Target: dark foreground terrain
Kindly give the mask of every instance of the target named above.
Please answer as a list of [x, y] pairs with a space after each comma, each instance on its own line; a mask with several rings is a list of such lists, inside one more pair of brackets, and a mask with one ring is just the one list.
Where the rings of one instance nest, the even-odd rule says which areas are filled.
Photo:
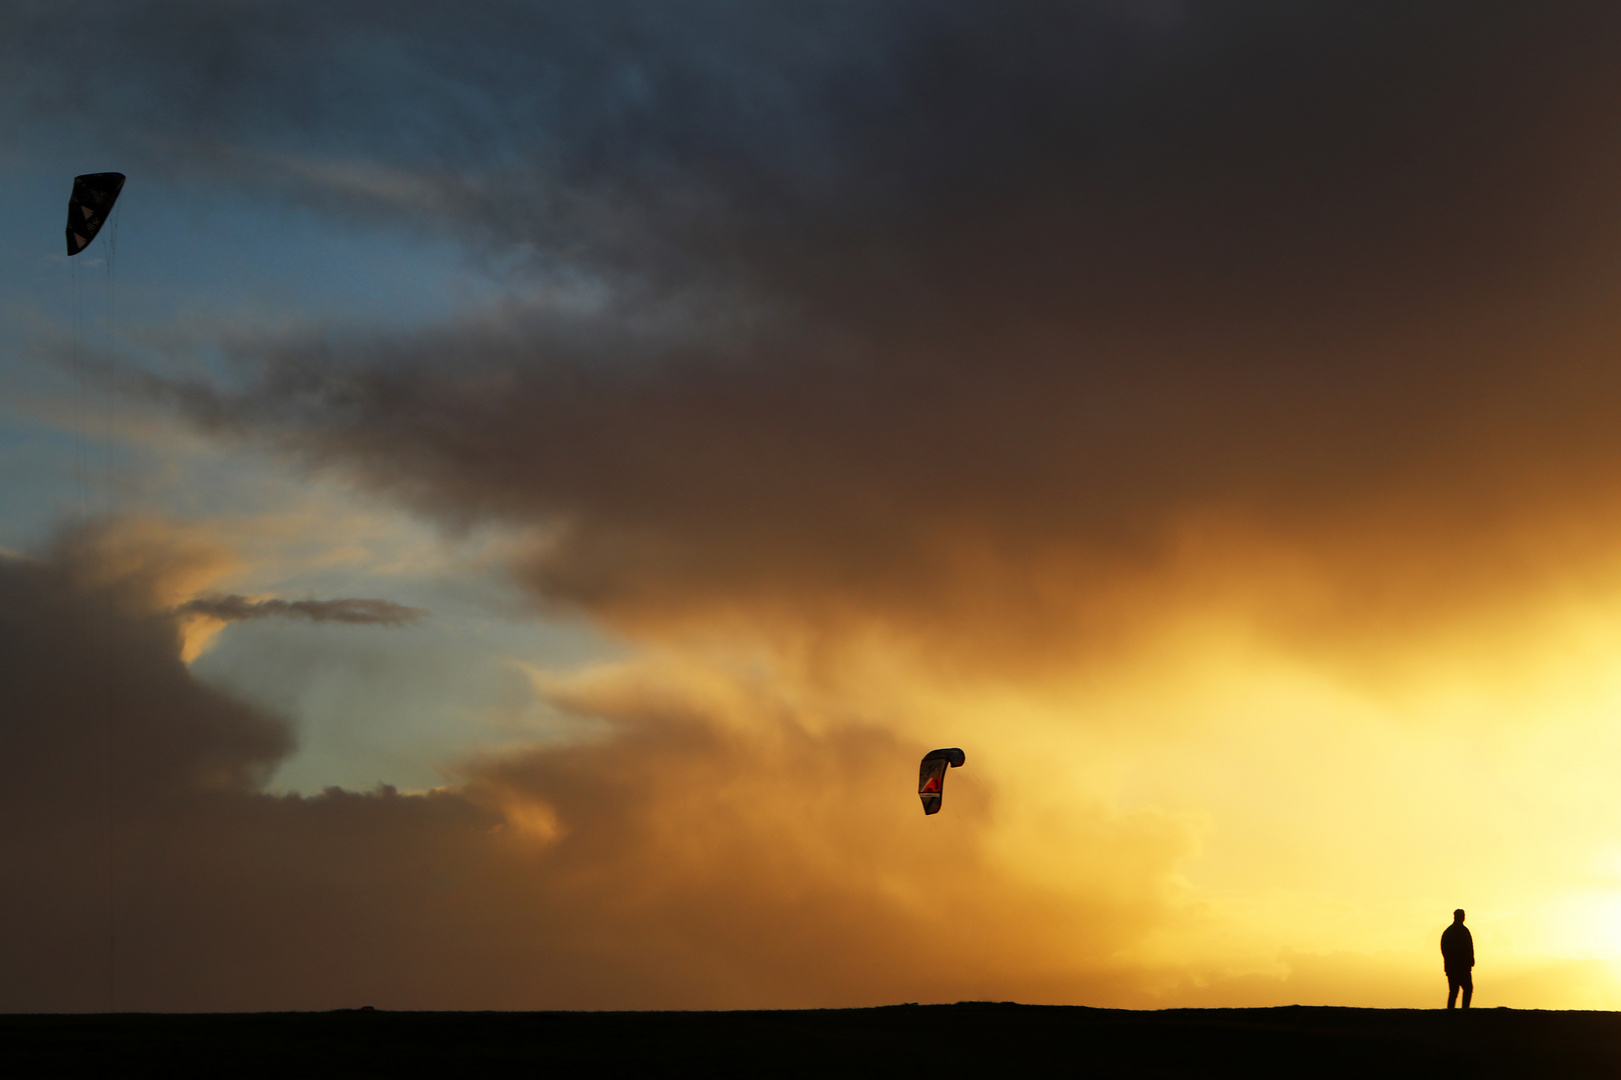
[[1303, 1007], [1143, 1012], [962, 1002], [956, 1005], [819, 1011], [644, 1013], [399, 1013], [364, 1011], [294, 1014], [53, 1016], [0, 1016], [0, 1060], [8, 1075], [445, 1077], [610, 1075], [784, 1077], [869, 1075], [930, 1077], [975, 1076], [1621, 1076], [1621, 1013], [1478, 1010], [1467, 1013]]

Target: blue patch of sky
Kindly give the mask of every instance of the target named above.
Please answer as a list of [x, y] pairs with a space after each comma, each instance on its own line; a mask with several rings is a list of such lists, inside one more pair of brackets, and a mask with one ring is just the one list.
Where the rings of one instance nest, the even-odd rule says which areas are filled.
[[618, 652], [591, 628], [578, 622], [502, 616], [468, 597], [468, 582], [440, 582], [327, 574], [328, 596], [386, 591], [390, 597], [431, 611], [420, 623], [398, 628], [308, 623], [282, 618], [226, 626], [214, 647], [194, 662], [193, 671], [202, 679], [294, 721], [299, 749], [280, 765], [273, 780], [274, 790], [314, 792], [332, 784], [361, 791], [383, 783], [418, 790], [446, 783], [458, 762], [477, 753], [587, 738], [602, 725], [558, 712], [537, 695], [523, 664], [555, 671], [600, 661]]
[[210, 336], [229, 330], [275, 332], [282, 328], [325, 327], [348, 333], [405, 333], [495, 301], [506, 288], [449, 240], [371, 221], [361, 226], [282, 202], [254, 200], [223, 185], [209, 188], [130, 176], [112, 223], [92, 248], [71, 260], [65, 255], [63, 229], [73, 172], [102, 170], [118, 164], [89, 156], [69, 168], [57, 156], [46, 162], [8, 160], [0, 191], [0, 298], [0, 476], [0, 544], [15, 548], [36, 539], [61, 513], [85, 501], [71, 490], [76, 454], [127, 460], [128, 449], [108, 436], [108, 412], [120, 406], [100, 396], [61, 354], [75, 345], [84, 352], [113, 346], [121, 360], [163, 366], [176, 358], [149, 345], [155, 339], [187, 342], [179, 363], [223, 377], [230, 373]]
[[[497, 301], [509, 291], [500, 264], [469, 258], [451, 239], [371, 217], [361, 223], [276, 200], [260, 200], [209, 179], [167, 180], [132, 174], [120, 200], [111, 278], [105, 262], [112, 233], [72, 261], [65, 256], [63, 230], [72, 174], [119, 167], [95, 154], [70, 162], [56, 150], [30, 161], [9, 153], [0, 177], [0, 365], [0, 548], [34, 550], [62, 523], [80, 514], [133, 510], [215, 522], [308, 509], [309, 477], [244, 445], [208, 444], [150, 408], [102, 396], [56, 354], [73, 339], [76, 276], [84, 350], [113, 343], [124, 362], [185, 365], [223, 377], [230, 373], [209, 337], [227, 328], [269, 333], [309, 326], [347, 334], [406, 333]], [[231, 625], [194, 669], [201, 678], [289, 717], [299, 731], [300, 749], [277, 774], [280, 789], [312, 791], [328, 785], [425, 787], [442, 781], [441, 766], [470, 752], [515, 743], [579, 736], [581, 721], [556, 715], [536, 698], [518, 662], [562, 668], [615, 656], [617, 648], [581, 621], [534, 618], [500, 570], [475, 559], [458, 567], [453, 553], [436, 568], [389, 571], [386, 550], [335, 566], [323, 564], [320, 549], [345, 543], [341, 528], [328, 532], [318, 521], [267, 566], [256, 590], [291, 596], [376, 596], [433, 610], [430, 620], [406, 630], [268, 622]], [[380, 506], [381, 529], [412, 543], [433, 529]], [[173, 346], [153, 347], [156, 340], [187, 342], [177, 362]]]

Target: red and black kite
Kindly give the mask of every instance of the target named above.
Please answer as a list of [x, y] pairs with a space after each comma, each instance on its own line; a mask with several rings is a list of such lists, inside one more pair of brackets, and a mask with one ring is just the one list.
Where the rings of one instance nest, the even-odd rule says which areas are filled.
[[947, 767], [961, 767], [965, 761], [965, 753], [959, 748], [947, 748], [931, 751], [921, 760], [918, 791], [926, 815], [932, 815], [939, 811], [943, 794], [944, 777]]

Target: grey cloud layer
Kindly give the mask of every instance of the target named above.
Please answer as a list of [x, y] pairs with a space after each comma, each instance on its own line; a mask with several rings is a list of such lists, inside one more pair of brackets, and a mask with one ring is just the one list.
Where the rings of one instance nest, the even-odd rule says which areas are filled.
[[289, 601], [284, 599], [251, 600], [239, 594], [199, 597], [174, 608], [175, 615], [202, 615], [228, 622], [277, 617], [301, 617], [317, 622], [337, 622], [351, 624], [402, 626], [419, 620], [428, 613], [422, 610], [379, 599], [355, 598]]
[[[237, 184], [368, 201], [418, 227], [439, 215], [480, 226], [494, 242], [547, 246], [565, 260], [614, 251], [636, 270], [658, 249], [686, 272], [765, 274], [775, 289], [834, 293], [841, 313], [863, 300], [887, 312], [902, 295], [866, 289], [884, 271], [923, 290], [967, 282], [1008, 287], [1068, 309], [1084, 293], [1182, 285], [1241, 310], [1257, 285], [1288, 287], [1295, 304], [1331, 280], [1379, 292], [1381, 277], [1422, 273], [1389, 260], [1390, 247], [1465, 271], [1506, 242], [1532, 245], [1587, 169], [1614, 155], [1589, 139], [1607, 113], [1615, 78], [1604, 61], [1617, 19], [1605, 5], [1421, 4], [1023, 5], [1017, 12], [982, 4], [545, 6], [491, 3], [451, 18], [435, 5], [247, 3], [218, 6], [152, 2], [81, 14], [73, 4], [10, 4], [8, 122], [34, 141], [65, 128], [172, 176], [205, 179], [227, 159], [243, 162]], [[454, 199], [425, 194], [443, 180]]]

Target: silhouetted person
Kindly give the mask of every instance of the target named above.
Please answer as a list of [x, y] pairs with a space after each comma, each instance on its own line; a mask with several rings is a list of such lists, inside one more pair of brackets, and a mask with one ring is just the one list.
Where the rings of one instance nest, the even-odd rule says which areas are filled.
[[1449, 986], [1447, 1009], [1454, 1009], [1459, 989], [1463, 991], [1462, 1008], [1469, 1009], [1473, 992], [1472, 971], [1475, 962], [1472, 935], [1464, 925], [1465, 913], [1463, 909], [1455, 909], [1453, 923], [1442, 933], [1440, 945]]

